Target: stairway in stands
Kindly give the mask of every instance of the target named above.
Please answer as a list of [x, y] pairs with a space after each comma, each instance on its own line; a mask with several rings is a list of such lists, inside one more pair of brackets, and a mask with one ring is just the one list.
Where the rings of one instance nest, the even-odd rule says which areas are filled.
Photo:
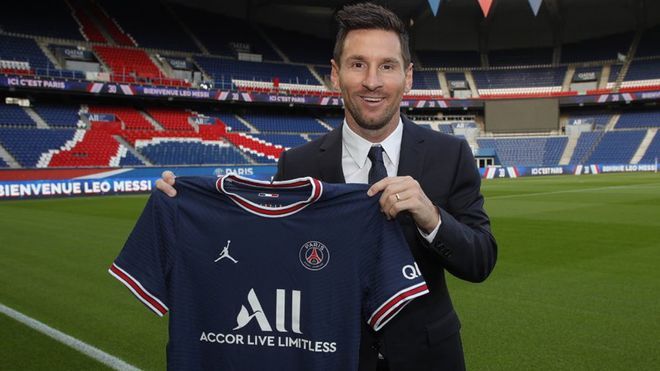
[[276, 146], [270, 143], [255, 138], [246, 133], [232, 133], [228, 132], [224, 135], [232, 144], [239, 148], [244, 152], [246, 152], [272, 160], [277, 161], [280, 155], [285, 149], [280, 146]]

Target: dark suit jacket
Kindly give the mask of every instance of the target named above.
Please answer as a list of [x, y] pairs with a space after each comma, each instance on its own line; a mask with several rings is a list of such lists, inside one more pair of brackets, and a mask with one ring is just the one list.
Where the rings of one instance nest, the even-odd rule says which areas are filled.
[[[411, 216], [407, 213], [397, 217], [416, 262], [429, 287], [430, 293], [412, 301], [375, 336], [366, 326], [363, 330], [360, 354], [360, 370], [375, 370], [378, 350], [384, 355], [390, 371], [409, 370], [459, 370], [465, 367], [459, 333], [460, 323], [452, 305], [445, 281], [445, 271], [470, 282], [480, 282], [487, 278], [494, 267], [497, 255], [497, 246], [490, 230], [490, 221], [483, 208], [483, 198], [480, 192], [480, 177], [467, 141], [420, 127], [403, 116], [404, 126], [398, 172], [399, 176], [410, 176], [417, 180], [428, 197], [439, 209], [442, 222], [436, 237], [430, 244], [421, 237]], [[345, 183], [341, 162], [342, 152], [342, 130], [338, 128], [324, 136], [304, 145], [284, 152], [279, 159], [276, 180], [283, 180], [306, 176], [311, 176], [326, 182]]]

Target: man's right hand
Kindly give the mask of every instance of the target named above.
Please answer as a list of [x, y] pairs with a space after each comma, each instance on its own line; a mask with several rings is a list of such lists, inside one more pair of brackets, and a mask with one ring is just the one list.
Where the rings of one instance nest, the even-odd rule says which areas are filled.
[[161, 179], [156, 180], [156, 185], [157, 189], [165, 193], [169, 196], [172, 197], [176, 196], [177, 192], [174, 187], [175, 181], [175, 176], [173, 172], [166, 170], [161, 175]]

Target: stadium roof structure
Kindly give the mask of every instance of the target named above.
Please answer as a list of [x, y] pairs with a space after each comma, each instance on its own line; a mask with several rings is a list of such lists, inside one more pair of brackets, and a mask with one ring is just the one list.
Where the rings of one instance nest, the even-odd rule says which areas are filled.
[[[410, 24], [412, 44], [416, 49], [437, 50], [489, 50], [538, 47], [547, 47], [645, 28], [650, 28], [660, 24], [660, 1], [652, 0], [543, 0], [538, 16], [534, 16], [528, 0], [494, 0], [489, 15], [485, 19], [477, 0], [442, 0], [438, 13], [435, 17], [427, 0], [385, 0], [375, 2], [389, 7]], [[330, 39], [334, 38], [333, 13], [349, 1], [333, 0], [258, 0], [236, 1], [198, 0], [167, 0], [247, 20], [251, 22], [285, 28]]]

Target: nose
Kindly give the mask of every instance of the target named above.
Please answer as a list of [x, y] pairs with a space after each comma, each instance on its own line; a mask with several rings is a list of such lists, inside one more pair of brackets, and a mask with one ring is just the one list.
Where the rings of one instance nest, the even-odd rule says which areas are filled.
[[375, 90], [382, 86], [382, 82], [379, 73], [378, 66], [370, 65], [366, 72], [362, 85], [366, 88], [371, 91]]

